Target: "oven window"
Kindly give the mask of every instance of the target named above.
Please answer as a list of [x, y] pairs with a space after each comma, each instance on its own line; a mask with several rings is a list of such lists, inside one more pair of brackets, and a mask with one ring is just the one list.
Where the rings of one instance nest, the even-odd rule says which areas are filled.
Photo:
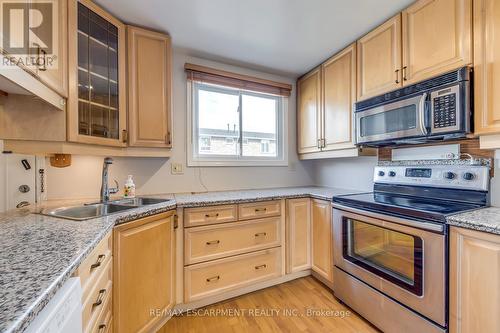
[[344, 258], [380, 276], [385, 279], [398, 285], [418, 295], [422, 295], [422, 239], [418, 237], [374, 225], [364, 222], [344, 217], [343, 230]]
[[417, 118], [416, 105], [412, 104], [407, 106], [363, 117], [360, 120], [360, 135], [363, 137], [408, 130], [416, 128], [417, 124]]

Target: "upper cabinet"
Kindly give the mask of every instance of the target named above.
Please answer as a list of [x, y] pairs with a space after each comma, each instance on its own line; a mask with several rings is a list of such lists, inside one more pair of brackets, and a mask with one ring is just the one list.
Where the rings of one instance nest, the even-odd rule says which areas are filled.
[[322, 89], [323, 103], [322, 122], [321, 126], [322, 132], [322, 151], [350, 148], [354, 148], [353, 135], [352, 113], [354, 103], [356, 100], [356, 46], [353, 44], [328, 60], [322, 66]]
[[[68, 79], [67, 75], [68, 57], [68, 52], [67, 45], [68, 35], [67, 14], [68, 16], [67, 0], [59, 1], [52, 3], [57, 5], [55, 9], [58, 18], [52, 21], [53, 25], [41, 24], [38, 29], [47, 30], [46, 32], [42, 31], [38, 31], [38, 35], [50, 35], [53, 28], [55, 32], [52, 42], [52, 57], [40, 46], [37, 47], [35, 56], [40, 58], [39, 65], [32, 68], [40, 80], [49, 87], [58, 93], [61, 97], [68, 97]], [[37, 2], [31, 2], [31, 9], [37, 9], [37, 6], [42, 6], [46, 4]]]
[[354, 102], [356, 101], [356, 45], [352, 44], [329, 59], [317, 68], [300, 78], [297, 83], [298, 113], [298, 152], [301, 159], [347, 157], [357, 156], [361, 153], [369, 152], [371, 150], [360, 150], [354, 147], [354, 129], [352, 119]]
[[412, 84], [472, 63], [472, 0], [420, 0], [402, 12], [403, 30], [403, 76], [404, 84]]
[[297, 125], [298, 139], [298, 154], [317, 152], [321, 149], [320, 141], [321, 129], [320, 131], [321, 121], [321, 68], [317, 68], [298, 80], [297, 85], [297, 101], [298, 108], [297, 113], [298, 127]]
[[472, 63], [472, 0], [420, 0], [399, 14], [358, 40], [358, 74], [357, 78], [358, 100], [363, 100], [408, 85], [421, 81]]
[[129, 145], [137, 147], [172, 147], [171, 124], [172, 101], [171, 92], [172, 81], [171, 64], [171, 38], [167, 35], [135, 27], [127, 26], [128, 48], [128, 67], [129, 133]]
[[[500, 95], [497, 88], [500, 83], [500, 2], [493, 0], [474, 0], [474, 111], [475, 117], [474, 128], [476, 134], [496, 134], [500, 133]], [[494, 148], [500, 148], [500, 138], [496, 136], [481, 137], [481, 146], [486, 139], [491, 139], [489, 143]]]
[[400, 13], [357, 41], [357, 96], [359, 100], [368, 98], [401, 87], [402, 83], [401, 66], [401, 15]]
[[127, 137], [126, 128], [127, 109], [126, 102], [125, 53], [125, 26], [115, 18], [90, 1], [86, 0], [70, 0], [68, 20], [69, 34], [69, 81], [68, 124], [68, 141], [115, 146], [125, 146]]

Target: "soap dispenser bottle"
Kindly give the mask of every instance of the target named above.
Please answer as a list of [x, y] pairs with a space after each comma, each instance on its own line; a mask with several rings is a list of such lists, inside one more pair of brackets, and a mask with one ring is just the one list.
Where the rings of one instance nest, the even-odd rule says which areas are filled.
[[128, 177], [124, 185], [124, 195], [123, 193], [124, 198], [134, 198], [135, 196], [135, 186], [132, 175], [128, 175]]

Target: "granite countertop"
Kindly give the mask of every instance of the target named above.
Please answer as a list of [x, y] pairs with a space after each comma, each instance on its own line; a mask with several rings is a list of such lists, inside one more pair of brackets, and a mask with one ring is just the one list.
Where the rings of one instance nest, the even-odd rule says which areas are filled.
[[454, 215], [448, 217], [446, 222], [450, 225], [480, 231], [496, 234], [500, 235], [500, 207], [489, 207]]
[[0, 332], [22, 332], [50, 300], [53, 296], [99, 242], [115, 225], [181, 207], [196, 207], [217, 204], [225, 204], [263, 200], [302, 197], [310, 197], [331, 200], [332, 196], [361, 192], [361, 191], [319, 187], [292, 187], [257, 190], [223, 191], [191, 194], [182, 194], [152, 195], [171, 200], [163, 203], [133, 209], [105, 217], [79, 221], [75, 221], [46, 216], [32, 213], [48, 206], [61, 206], [82, 203], [74, 201], [55, 202], [27, 209], [21, 209], [0, 214]]

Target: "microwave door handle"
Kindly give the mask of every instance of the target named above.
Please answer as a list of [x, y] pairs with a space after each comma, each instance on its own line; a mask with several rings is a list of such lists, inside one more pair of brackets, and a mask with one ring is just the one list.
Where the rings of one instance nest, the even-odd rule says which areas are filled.
[[423, 93], [421, 100], [420, 98], [418, 109], [419, 107], [419, 123], [421, 132], [426, 135], [428, 134], [428, 130], [426, 124], [426, 118], [427, 114], [426, 110], [425, 105], [427, 99], [428, 93]]

